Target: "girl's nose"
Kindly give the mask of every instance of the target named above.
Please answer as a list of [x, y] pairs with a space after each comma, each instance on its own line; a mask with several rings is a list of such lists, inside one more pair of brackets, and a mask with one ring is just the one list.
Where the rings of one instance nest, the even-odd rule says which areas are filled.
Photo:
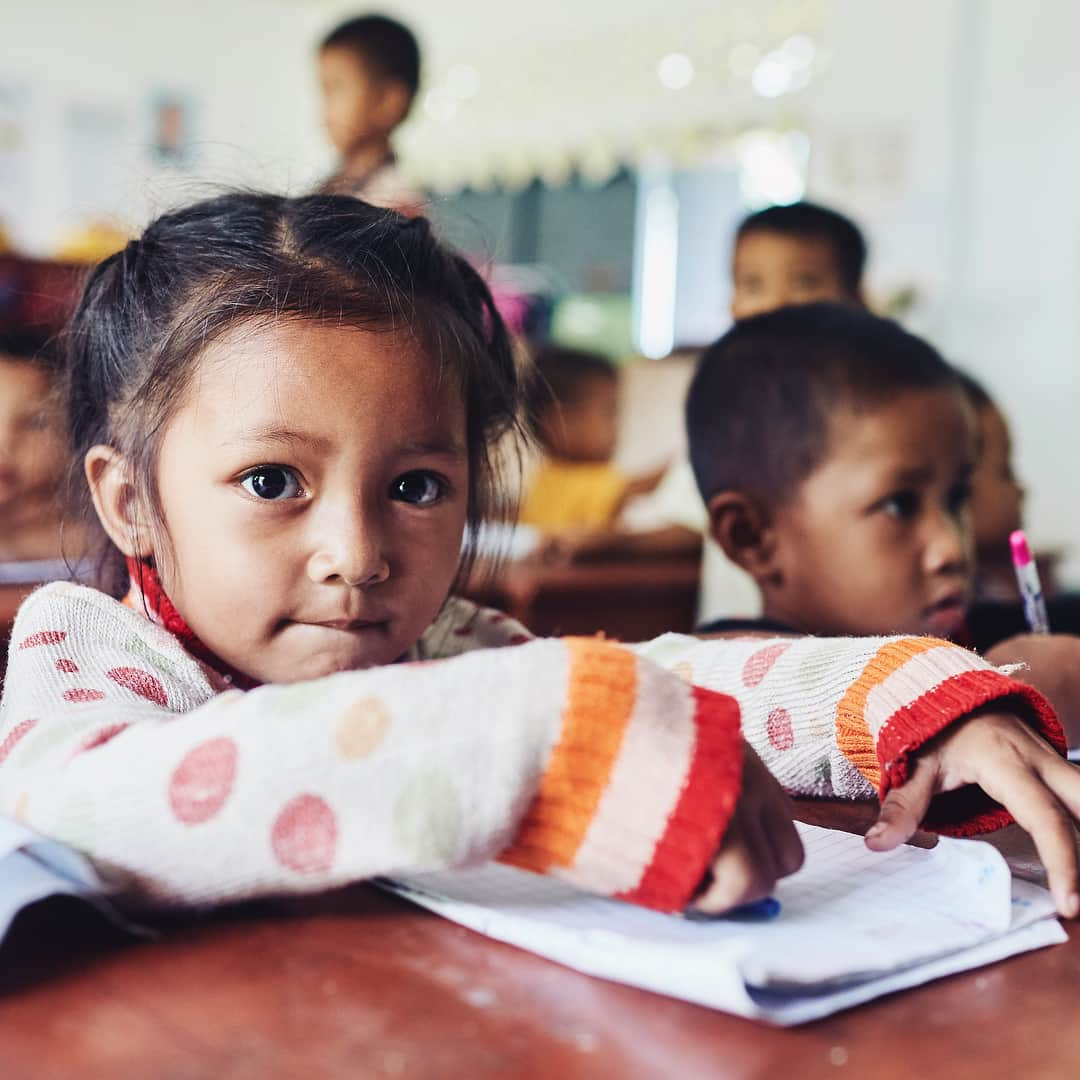
[[308, 576], [317, 583], [331, 583], [337, 580], [353, 587], [370, 587], [388, 579], [390, 571], [385, 532], [377, 516], [365, 511], [362, 506], [356, 505], [333, 512], [328, 507], [315, 520], [315, 537], [308, 563]]

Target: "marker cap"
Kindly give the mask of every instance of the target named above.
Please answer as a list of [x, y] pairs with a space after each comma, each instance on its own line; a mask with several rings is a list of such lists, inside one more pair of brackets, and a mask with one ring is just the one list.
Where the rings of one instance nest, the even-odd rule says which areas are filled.
[[1013, 562], [1015, 566], [1026, 566], [1033, 561], [1026, 535], [1022, 530], [1016, 530], [1010, 534], [1010, 545]]

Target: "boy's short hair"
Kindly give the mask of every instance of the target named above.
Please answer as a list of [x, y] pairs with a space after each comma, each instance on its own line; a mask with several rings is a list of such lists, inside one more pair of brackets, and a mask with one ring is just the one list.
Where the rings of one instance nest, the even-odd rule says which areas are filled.
[[891, 321], [842, 304], [818, 303], [781, 309], [741, 321], [705, 351], [690, 387], [686, 407], [690, 457], [699, 490], [706, 502], [721, 490], [741, 490], [776, 504], [793, 495], [826, 454], [830, 415], [839, 407], [874, 408], [903, 392], [959, 386], [957, 373], [932, 346]]
[[772, 206], [747, 216], [737, 228], [735, 242], [754, 232], [771, 232], [789, 236], [825, 240], [832, 248], [838, 273], [846, 290], [854, 296], [860, 288], [867, 258], [867, 244], [861, 231], [850, 218], [832, 209], [809, 202], [798, 202], [793, 204]]
[[552, 404], [575, 405], [582, 399], [586, 383], [591, 379], [600, 378], [617, 381], [618, 371], [611, 361], [598, 353], [546, 344], [538, 349], [533, 359], [532, 388], [529, 402], [532, 414], [537, 415]]
[[352, 18], [337, 27], [321, 42], [320, 49], [339, 48], [352, 51], [376, 78], [396, 80], [403, 83], [413, 97], [419, 88], [421, 60], [419, 45], [413, 33], [400, 22], [378, 13]]

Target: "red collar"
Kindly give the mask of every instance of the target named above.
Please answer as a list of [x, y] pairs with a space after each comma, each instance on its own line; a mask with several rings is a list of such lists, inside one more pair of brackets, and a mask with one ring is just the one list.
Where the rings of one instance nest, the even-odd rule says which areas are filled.
[[199, 639], [174, 606], [162, 587], [156, 570], [148, 561], [129, 557], [127, 561], [131, 586], [124, 603], [136, 610], [142, 610], [152, 621], [161, 626], [179, 640], [185, 650], [211, 668], [234, 686], [243, 690], [253, 689], [261, 684], [233, 668], [218, 657]]

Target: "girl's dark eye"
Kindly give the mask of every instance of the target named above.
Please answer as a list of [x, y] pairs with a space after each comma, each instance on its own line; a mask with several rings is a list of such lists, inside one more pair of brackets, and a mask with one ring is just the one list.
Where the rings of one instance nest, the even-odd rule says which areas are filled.
[[914, 492], [898, 492], [888, 497], [880, 504], [882, 509], [892, 517], [902, 520], [913, 517], [917, 512], [919, 505], [919, 496]]
[[395, 500], [418, 506], [428, 506], [440, 500], [446, 492], [446, 482], [435, 474], [423, 471], [414, 471], [399, 476], [391, 484], [390, 497]]
[[279, 501], [296, 497], [302, 493], [302, 487], [298, 478], [293, 470], [279, 466], [263, 466], [252, 470], [243, 476], [240, 481], [242, 487], [249, 493], [260, 499], [268, 501]]

